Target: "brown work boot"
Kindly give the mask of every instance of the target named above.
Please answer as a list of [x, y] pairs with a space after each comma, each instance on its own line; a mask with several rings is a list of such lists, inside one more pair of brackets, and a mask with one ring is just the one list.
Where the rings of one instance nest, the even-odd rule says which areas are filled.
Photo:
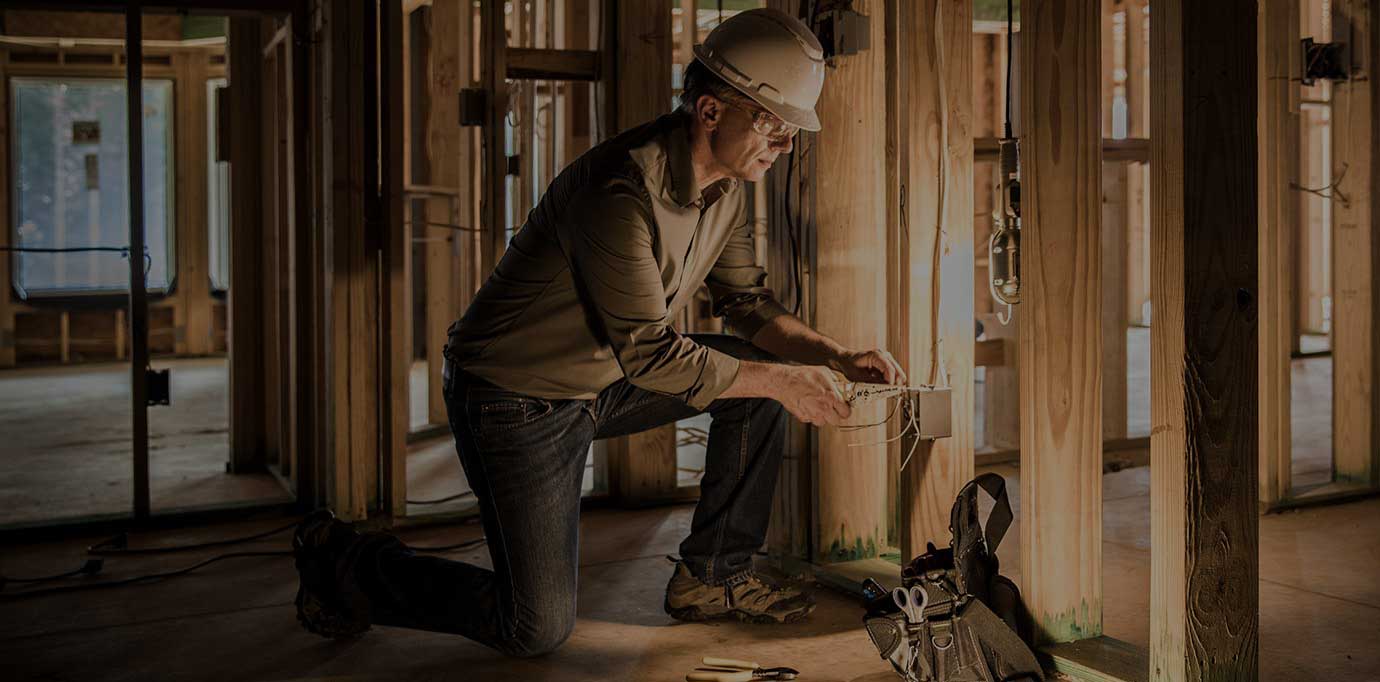
[[815, 603], [812, 597], [793, 588], [778, 586], [763, 580], [751, 570], [735, 574], [719, 585], [706, 584], [694, 576], [684, 562], [677, 562], [675, 570], [668, 584], [664, 605], [665, 611], [674, 618], [685, 621], [702, 621], [730, 617], [753, 623], [792, 623], [801, 620], [814, 609]]
[[339, 521], [329, 510], [320, 510], [311, 514], [298, 525], [293, 536], [293, 551], [299, 578], [299, 589], [295, 601], [298, 619], [307, 631], [332, 639], [357, 637], [369, 629], [368, 604], [348, 580], [341, 559], [347, 549], [361, 537], [349, 524]]

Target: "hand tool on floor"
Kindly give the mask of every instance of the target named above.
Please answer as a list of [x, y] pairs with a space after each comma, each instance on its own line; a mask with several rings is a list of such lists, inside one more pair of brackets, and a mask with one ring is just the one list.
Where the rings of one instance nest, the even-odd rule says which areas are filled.
[[899, 587], [893, 589], [892, 594], [893, 600], [906, 616], [910, 624], [918, 624], [925, 621], [924, 612], [929, 600], [928, 593], [918, 585], [909, 588]]
[[784, 667], [763, 668], [758, 663], [731, 659], [706, 657], [701, 660], [705, 667], [701, 667], [686, 675], [687, 682], [752, 682], [756, 680], [793, 680], [800, 674], [795, 669]]

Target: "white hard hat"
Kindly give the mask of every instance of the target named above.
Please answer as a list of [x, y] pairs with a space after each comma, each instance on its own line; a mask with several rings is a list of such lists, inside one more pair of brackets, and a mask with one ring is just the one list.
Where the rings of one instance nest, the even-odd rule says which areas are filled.
[[694, 56], [717, 76], [787, 123], [809, 131], [819, 131], [820, 123], [814, 109], [823, 85], [825, 66], [823, 49], [818, 40], [802, 21], [780, 10], [765, 8], [745, 11], [728, 18], [710, 32], [703, 44], [694, 45]]

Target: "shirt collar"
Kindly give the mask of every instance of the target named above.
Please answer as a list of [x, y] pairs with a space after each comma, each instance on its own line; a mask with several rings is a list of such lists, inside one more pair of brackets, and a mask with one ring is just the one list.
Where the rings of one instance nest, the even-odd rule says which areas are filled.
[[703, 209], [731, 191], [737, 185], [737, 180], [730, 178], [721, 179], [702, 193], [698, 188], [694, 173], [690, 142], [690, 117], [678, 112], [669, 115], [675, 121], [661, 138], [666, 157], [665, 178], [662, 189], [682, 208], [694, 206]]

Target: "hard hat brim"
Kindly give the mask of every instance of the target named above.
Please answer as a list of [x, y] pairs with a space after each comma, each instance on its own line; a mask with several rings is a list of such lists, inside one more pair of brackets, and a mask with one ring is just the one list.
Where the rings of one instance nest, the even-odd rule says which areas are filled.
[[777, 102], [765, 97], [760, 93], [736, 81], [731, 67], [725, 69], [715, 55], [702, 44], [698, 44], [693, 47], [694, 57], [723, 81], [770, 112], [789, 124], [810, 132], [817, 132], [822, 128], [816, 110], [794, 107], [783, 102]]

